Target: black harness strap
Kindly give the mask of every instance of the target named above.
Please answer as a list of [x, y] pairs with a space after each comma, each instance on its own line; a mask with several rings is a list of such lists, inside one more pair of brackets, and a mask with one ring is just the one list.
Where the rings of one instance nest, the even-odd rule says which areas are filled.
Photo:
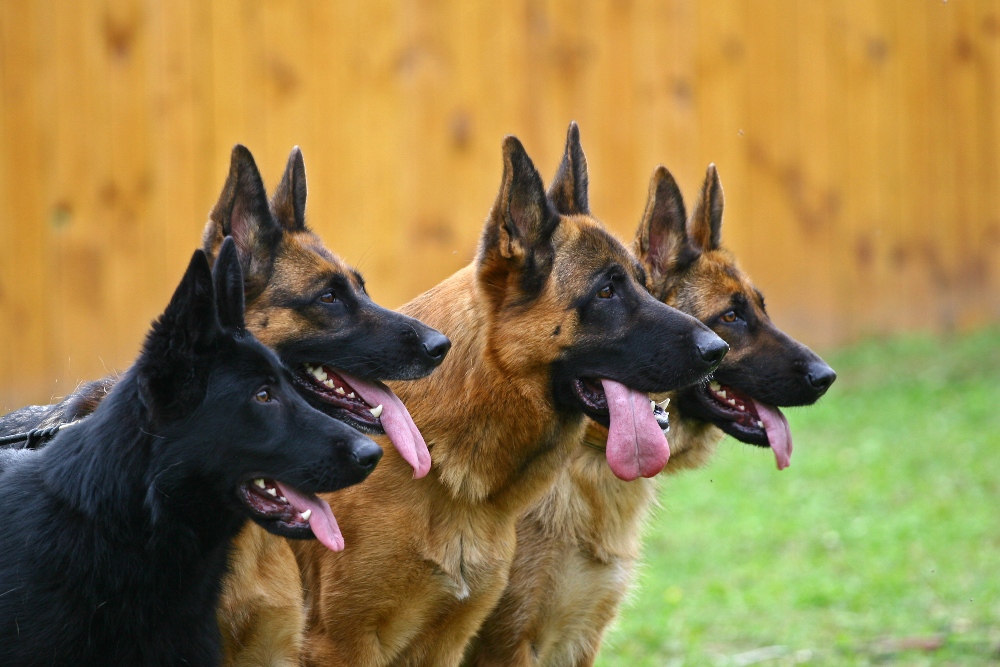
[[0, 447], [24, 441], [23, 449], [35, 449], [42, 443], [53, 438], [61, 429], [71, 426], [79, 422], [79, 420], [71, 422], [57, 425], [49, 427], [36, 429], [23, 433], [14, 434], [6, 436], [0, 436]]

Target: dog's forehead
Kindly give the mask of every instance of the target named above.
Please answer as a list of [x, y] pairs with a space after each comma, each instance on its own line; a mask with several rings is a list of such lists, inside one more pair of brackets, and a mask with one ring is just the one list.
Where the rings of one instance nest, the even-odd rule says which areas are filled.
[[341, 276], [349, 282], [357, 289], [361, 288], [360, 277], [345, 262], [326, 248], [317, 237], [308, 233], [295, 235], [287, 239], [280, 251], [275, 263], [273, 283], [278, 283], [283, 290], [294, 292], [306, 291], [329, 282], [332, 277]]
[[716, 250], [705, 254], [700, 258], [695, 272], [687, 286], [700, 294], [696, 301], [701, 303], [703, 308], [713, 311], [721, 310], [738, 302], [746, 303], [763, 315], [764, 307], [762, 295], [739, 265], [734, 256], [726, 250]]
[[645, 273], [640, 264], [628, 250], [625, 245], [604, 228], [600, 222], [589, 216], [579, 215], [575, 216], [564, 216], [556, 241], [559, 246], [556, 265], [557, 277], [564, 279], [573, 274], [589, 277], [612, 265], [619, 266], [641, 284], [645, 284]]

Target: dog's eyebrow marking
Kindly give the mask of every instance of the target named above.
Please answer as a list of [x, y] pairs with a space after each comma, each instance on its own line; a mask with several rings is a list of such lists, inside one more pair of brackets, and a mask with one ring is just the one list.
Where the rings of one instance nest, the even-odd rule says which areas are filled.
[[361, 274], [356, 270], [352, 269], [351, 274], [355, 279], [360, 289], [364, 292], [366, 291], [365, 286], [365, 282]]

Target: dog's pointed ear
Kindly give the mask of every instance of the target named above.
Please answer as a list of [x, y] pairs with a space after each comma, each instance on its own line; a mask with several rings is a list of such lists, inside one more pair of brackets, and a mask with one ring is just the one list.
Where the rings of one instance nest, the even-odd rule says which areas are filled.
[[305, 229], [305, 209], [307, 193], [306, 176], [303, 157], [300, 148], [297, 146], [292, 149], [282, 178], [271, 200], [270, 205], [273, 216], [283, 228], [289, 231], [300, 231]]
[[688, 225], [688, 233], [696, 247], [703, 251], [717, 250], [721, 243], [721, 231], [724, 203], [724, 198], [721, 183], [715, 165], [711, 163], [707, 169], [705, 178], [698, 203], [695, 207]]
[[634, 245], [636, 255], [645, 266], [654, 280], [675, 271], [682, 270], [697, 258], [699, 253], [689, 240], [686, 229], [687, 218], [681, 193], [673, 177], [663, 165], [657, 167], [651, 178], [645, 211], [636, 234]]
[[244, 285], [242, 271], [235, 242], [232, 237], [226, 237], [220, 249], [213, 271], [218, 317], [222, 326], [241, 333], [245, 328], [244, 305]]
[[550, 209], [541, 178], [517, 137], [507, 136], [503, 143], [503, 156], [504, 166], [501, 186], [487, 221], [482, 248], [483, 254], [495, 252], [505, 259], [523, 260], [534, 250], [548, 244], [559, 221], [558, 215]]
[[212, 273], [205, 252], [198, 249], [193, 255], [184, 276], [163, 313], [154, 323], [146, 339], [143, 350], [136, 364], [142, 399], [155, 418], [161, 421], [179, 418], [198, 405], [204, 396], [208, 372], [207, 354], [211, 354], [222, 332], [217, 316]]
[[501, 187], [486, 222], [477, 261], [480, 277], [486, 284], [499, 287], [507, 284], [506, 275], [518, 272], [519, 300], [530, 299], [537, 295], [551, 271], [553, 260], [552, 236], [560, 221], [559, 215], [550, 207], [541, 178], [519, 140], [511, 135], [503, 141], [503, 156], [504, 166]]
[[252, 155], [245, 146], [237, 145], [232, 149], [230, 170], [219, 199], [212, 211], [203, 236], [203, 248], [210, 259], [216, 257], [224, 238], [231, 235], [236, 243], [243, 269], [248, 293], [256, 293], [266, 285], [273, 262], [273, 257], [282, 235], [282, 228], [272, 217], [263, 182]]
[[569, 125], [564, 153], [556, 175], [548, 191], [548, 197], [557, 211], [562, 215], [589, 214], [588, 181], [588, 171], [586, 158], [581, 145], [578, 124], [574, 121]]

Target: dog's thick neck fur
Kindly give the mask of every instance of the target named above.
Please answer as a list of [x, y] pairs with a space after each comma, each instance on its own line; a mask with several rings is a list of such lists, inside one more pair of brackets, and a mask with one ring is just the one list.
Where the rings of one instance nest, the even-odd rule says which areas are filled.
[[[213, 485], [186, 469], [185, 462], [171, 454], [187, 439], [197, 439], [199, 435], [171, 425], [161, 430], [149, 419], [134, 371], [129, 371], [102, 403], [102, 409], [69, 429], [39, 454], [45, 491], [81, 515], [102, 538], [124, 546], [145, 547], [151, 530], [157, 530], [157, 540], [170, 540], [180, 548], [169, 557], [173, 562], [182, 553], [211, 550], [231, 539], [245, 520], [231, 500], [221, 498]], [[108, 425], [142, 424], [134, 429], [116, 429]]]
[[[450, 334], [454, 343], [450, 358], [439, 369], [433, 394], [421, 392], [422, 382], [393, 384], [394, 389], [415, 414], [422, 415], [421, 430], [433, 451], [433, 474], [454, 499], [471, 505], [491, 504], [506, 514], [539, 496], [568, 447], [577, 441], [583, 427], [583, 415], [562, 415], [551, 409], [548, 366], [534, 365], [530, 359], [513, 360], [501, 350], [488, 349], [489, 342], [497, 339], [488, 332], [495, 325], [492, 315], [474, 307], [484, 299], [474, 266], [469, 266], [404, 307], [402, 311]], [[529, 365], [513, 371], [509, 365], [516, 363]], [[469, 401], [470, 397], [483, 397], [481, 402]], [[447, 294], [447, 299], [437, 298], [438, 293]], [[517, 384], [505, 380], [517, 376]], [[524, 419], [511, 419], [511, 415], [522, 415]]]

